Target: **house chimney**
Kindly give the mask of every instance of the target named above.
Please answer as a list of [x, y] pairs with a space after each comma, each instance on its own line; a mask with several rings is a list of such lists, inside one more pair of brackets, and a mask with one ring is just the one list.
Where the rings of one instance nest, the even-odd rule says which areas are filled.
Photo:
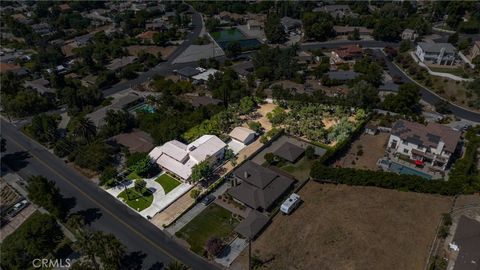
[[245, 179], [249, 177], [249, 175], [247, 171], [244, 171], [244, 177]]

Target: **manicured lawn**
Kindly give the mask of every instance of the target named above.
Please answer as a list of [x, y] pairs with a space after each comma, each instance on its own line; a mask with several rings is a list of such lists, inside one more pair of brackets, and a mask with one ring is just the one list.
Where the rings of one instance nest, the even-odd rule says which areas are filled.
[[214, 203], [212, 204], [180, 230], [176, 234], [176, 236], [185, 239], [190, 245], [190, 249], [199, 255], [203, 255], [205, 242], [211, 237], [215, 236], [221, 238], [226, 238], [232, 234], [233, 230], [239, 222], [238, 220], [232, 217], [232, 213]]
[[141, 175], [140, 177], [135, 171], [131, 173], [127, 176], [127, 179], [132, 180], [138, 179], [142, 179]]
[[134, 188], [130, 188], [125, 191], [121, 192], [118, 196], [118, 198], [121, 198], [128, 205], [134, 209], [138, 211], [142, 211], [143, 210], [151, 205], [153, 200], [153, 195], [149, 190], [145, 188], [142, 192], [137, 192]]
[[298, 161], [294, 164], [290, 163], [288, 163], [285, 165], [280, 167], [280, 168], [293, 176], [298, 180], [302, 181], [307, 180], [310, 172], [310, 169], [314, 161], [315, 160], [309, 160], [305, 157], [304, 157]]
[[165, 194], [169, 193], [172, 190], [179, 185], [180, 185], [180, 182], [174, 178], [167, 174], [162, 174], [162, 175], [158, 177], [155, 181], [160, 184], [163, 188], [165, 192]]

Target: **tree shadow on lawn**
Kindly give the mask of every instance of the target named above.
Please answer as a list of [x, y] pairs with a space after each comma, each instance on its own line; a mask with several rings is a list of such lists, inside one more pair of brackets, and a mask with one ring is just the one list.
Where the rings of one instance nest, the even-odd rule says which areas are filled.
[[9, 168], [15, 172], [19, 171], [27, 166], [29, 162], [27, 160], [32, 157], [29, 152], [25, 151], [20, 151], [8, 154], [7, 154], [2, 157], [2, 164], [8, 165]]

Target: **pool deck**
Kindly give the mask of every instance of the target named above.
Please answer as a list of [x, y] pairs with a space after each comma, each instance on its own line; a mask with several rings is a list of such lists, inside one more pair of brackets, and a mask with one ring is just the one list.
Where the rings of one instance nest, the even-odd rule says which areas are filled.
[[[415, 175], [431, 180], [444, 178], [444, 176], [439, 173], [434, 173], [430, 171], [429, 171], [427, 167], [423, 168], [416, 167], [409, 163], [394, 157], [388, 157], [386, 158], [384, 157], [379, 159], [377, 163], [380, 168], [385, 171], [388, 171], [402, 174]], [[404, 167], [408, 170], [412, 171], [414, 173], [403, 173], [397, 170], [392, 170], [391, 168], [391, 164], [399, 166]]]

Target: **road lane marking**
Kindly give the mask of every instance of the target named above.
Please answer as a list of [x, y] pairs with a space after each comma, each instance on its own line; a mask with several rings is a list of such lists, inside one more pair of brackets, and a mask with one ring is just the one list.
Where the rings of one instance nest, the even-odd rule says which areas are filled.
[[137, 230], [125, 222], [106, 208], [102, 206], [99, 202], [91, 197], [72, 182], [65, 177], [56, 170], [39, 158], [37, 156], [15, 140], [14, 140], [9, 136], [5, 136], [8, 140], [13, 142], [19, 147], [30, 153], [32, 157], [36, 159], [54, 173], [65, 181], [79, 192], [90, 200], [113, 217], [130, 230], [161, 251], [174, 260], [180, 261], [168, 251], [163, 248], [159, 246]]

